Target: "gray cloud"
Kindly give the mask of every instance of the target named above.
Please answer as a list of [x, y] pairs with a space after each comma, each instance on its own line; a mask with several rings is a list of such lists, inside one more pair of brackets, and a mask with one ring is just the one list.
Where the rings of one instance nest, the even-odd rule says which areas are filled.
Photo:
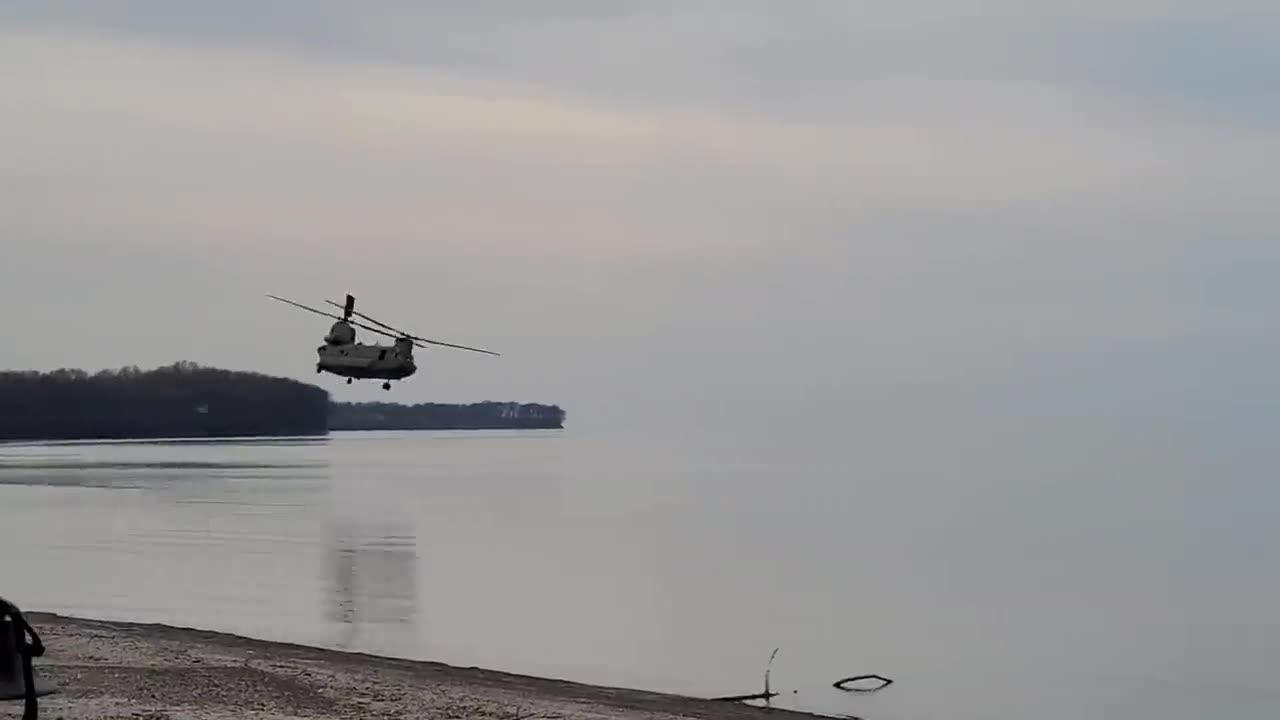
[[1280, 17], [1272, 3], [1244, 0], [1219, 3], [1126, 1], [1034, 4], [997, 0], [959, 5], [934, 0], [877, 7], [841, 2], [598, 3], [567, 1], [544, 3], [383, 2], [362, 4], [358, 13], [347, 2], [232, 2], [195, 6], [146, 0], [62, 4], [20, 0], [0, 9], [0, 21], [79, 27], [133, 35], [171, 44], [293, 53], [305, 57], [444, 70], [639, 106], [665, 103], [847, 122], [884, 117], [901, 98], [879, 84], [922, 76], [964, 84], [969, 81], [1042, 83], [1070, 87], [1082, 82], [1100, 84], [1122, 92], [1206, 106], [1223, 103], [1271, 113], [1275, 108], [1260, 108], [1252, 90], [1265, 88], [1280, 54], [1270, 42]]
[[[1122, 72], [1125, 67], [1165, 68], [1161, 32], [1210, 32], [1224, 46], [1270, 11], [1241, 3], [1214, 9], [1129, 2], [1029, 12], [1021, 5], [988, 2], [966, 17], [923, 5], [860, 14], [845, 5], [634, 5], [624, 13], [569, 2], [536, 12], [387, 3], [356, 18], [328, 4], [220, 4], [217, 17], [177, 13], [166, 4], [6, 5], [0, 60], [27, 71], [7, 77], [0, 122], [12, 149], [0, 174], [5, 237], [13, 238], [5, 292], [19, 299], [62, 288], [41, 314], [20, 316], [13, 331], [30, 336], [49, 325], [76, 330], [10, 356], [17, 365], [146, 363], [188, 357], [293, 374], [304, 371], [317, 328], [260, 300], [264, 290], [303, 296], [352, 290], [389, 320], [460, 341], [507, 346], [499, 365], [439, 353], [434, 378], [405, 388], [406, 396], [551, 398], [608, 418], [622, 402], [660, 414], [682, 400], [713, 416], [761, 396], [800, 413], [854, 395], [906, 387], [919, 398], [996, 396], [1029, 412], [1028, 390], [1102, 403], [1173, 346], [1185, 356], [1210, 357], [1219, 346], [1275, 357], [1264, 312], [1277, 253], [1265, 239], [1277, 213], [1272, 182], [1280, 139], [1263, 121], [1241, 130], [1239, 114], [1265, 121], [1266, 104], [1240, 103], [1235, 116], [1185, 111], [1188, 89]], [[1054, 392], [1054, 373], [1097, 382], [1096, 393]], [[1073, 363], [1114, 351], [1117, 365], [1073, 376]], [[1168, 365], [1160, 388], [1186, 387], [1194, 366]], [[129, 330], [116, 330], [110, 307], [128, 308]]]

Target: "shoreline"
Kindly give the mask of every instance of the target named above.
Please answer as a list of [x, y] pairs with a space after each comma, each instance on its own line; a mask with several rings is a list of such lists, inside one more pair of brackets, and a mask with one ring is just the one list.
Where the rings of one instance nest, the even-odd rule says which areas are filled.
[[8, 438], [0, 438], [0, 446], [84, 445], [127, 444], [196, 444], [200, 443], [223, 444], [233, 444], [238, 442], [315, 441], [331, 438], [336, 434], [393, 433], [409, 432], [418, 433], [467, 433], [490, 432], [531, 433], [536, 432], [557, 433], [566, 431], [565, 427], [528, 427], [495, 426], [487, 427], [401, 428], [330, 428], [323, 432], [306, 434], [250, 435], [183, 435], [74, 437]]
[[154, 720], [189, 718], [228, 720], [251, 713], [258, 718], [331, 718], [412, 717], [586, 720], [660, 718], [697, 718], [701, 720], [747, 720], [779, 715], [797, 719], [822, 717], [797, 711], [524, 675], [507, 672], [265, 640], [172, 625], [101, 620], [30, 611], [26, 616], [44, 642], [47, 653], [36, 661], [37, 673], [57, 684], [61, 692], [41, 699], [41, 717], [81, 720], [139, 716]]

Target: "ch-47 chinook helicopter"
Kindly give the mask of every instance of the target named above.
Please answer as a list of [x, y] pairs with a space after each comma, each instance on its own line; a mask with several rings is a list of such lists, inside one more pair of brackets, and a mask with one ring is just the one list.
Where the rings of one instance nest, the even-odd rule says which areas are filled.
[[[418, 371], [413, 356], [413, 347], [426, 349], [430, 346], [441, 346], [498, 356], [492, 351], [437, 341], [409, 334], [354, 310], [355, 297], [347, 293], [344, 305], [328, 300], [324, 302], [342, 310], [341, 316], [273, 295], [267, 294], [269, 298], [336, 320], [324, 340], [324, 344], [317, 348], [318, 357], [316, 372], [327, 372], [347, 379], [348, 385], [355, 379], [381, 379], [383, 390], [391, 390], [390, 380], [403, 380]], [[391, 345], [357, 343], [355, 328], [390, 338], [394, 341]], [[363, 319], [375, 327], [352, 320], [353, 316]]]

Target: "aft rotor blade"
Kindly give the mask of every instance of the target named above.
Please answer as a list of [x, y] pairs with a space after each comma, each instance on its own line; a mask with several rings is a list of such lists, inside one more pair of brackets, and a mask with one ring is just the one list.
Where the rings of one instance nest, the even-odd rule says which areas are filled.
[[395, 340], [401, 339], [400, 337], [391, 333], [363, 324], [348, 320], [346, 322], [354, 327], [370, 332]]
[[284, 298], [269, 294], [266, 296], [276, 300], [320, 315], [338, 320], [342, 320], [341, 317], [330, 313], [307, 306]]
[[[388, 325], [369, 316], [353, 310], [352, 314], [397, 334], [402, 337], [415, 341], [415, 345], [426, 348], [421, 343], [471, 351], [500, 357], [499, 353], [483, 349], [448, 343], [428, 339], [408, 333]], [[345, 307], [333, 301], [327, 299], [326, 302], [337, 307]]]
[[[398, 334], [398, 336], [405, 337], [414, 338], [415, 336], [388, 325], [358, 311], [352, 310], [352, 315], [363, 319], [387, 330]], [[331, 305], [345, 309], [345, 306], [337, 303], [331, 300], [324, 301]]]
[[[340, 316], [332, 314], [280, 297], [268, 294], [267, 296], [271, 298], [300, 308], [327, 317], [341, 321], [345, 320]], [[379, 329], [351, 321], [344, 321], [352, 326], [358, 328], [393, 339], [399, 339], [399, 336], [384, 331]]]
[[417, 346], [425, 348], [427, 347], [421, 343], [425, 343], [432, 345], [441, 346], [465, 350], [496, 356], [501, 356], [496, 352], [483, 349], [454, 344], [437, 341], [416, 337], [411, 337]]

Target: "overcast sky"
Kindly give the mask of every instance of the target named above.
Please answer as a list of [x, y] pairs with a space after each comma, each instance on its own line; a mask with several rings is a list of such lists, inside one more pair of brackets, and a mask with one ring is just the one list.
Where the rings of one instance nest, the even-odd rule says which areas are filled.
[[581, 423], [665, 416], [708, 421], [755, 412], [795, 418], [821, 411], [872, 417], [903, 408], [970, 414], [1143, 416], [1166, 422], [1276, 419], [1280, 182], [1280, 6], [1273, 2], [1155, 0], [835, 2], [232, 2], [9, 2], [0, 4], [0, 127], [5, 156], [0, 165], [0, 300], [7, 311], [2, 365], [17, 368], [152, 366], [180, 359], [293, 376], [327, 386], [340, 398], [383, 398], [376, 386], [350, 389], [312, 371], [325, 321], [263, 298], [267, 291], [314, 303], [352, 291], [364, 312], [425, 335], [498, 349], [501, 359], [450, 351], [429, 352], [419, 376], [395, 389], [396, 399], [556, 401]]

